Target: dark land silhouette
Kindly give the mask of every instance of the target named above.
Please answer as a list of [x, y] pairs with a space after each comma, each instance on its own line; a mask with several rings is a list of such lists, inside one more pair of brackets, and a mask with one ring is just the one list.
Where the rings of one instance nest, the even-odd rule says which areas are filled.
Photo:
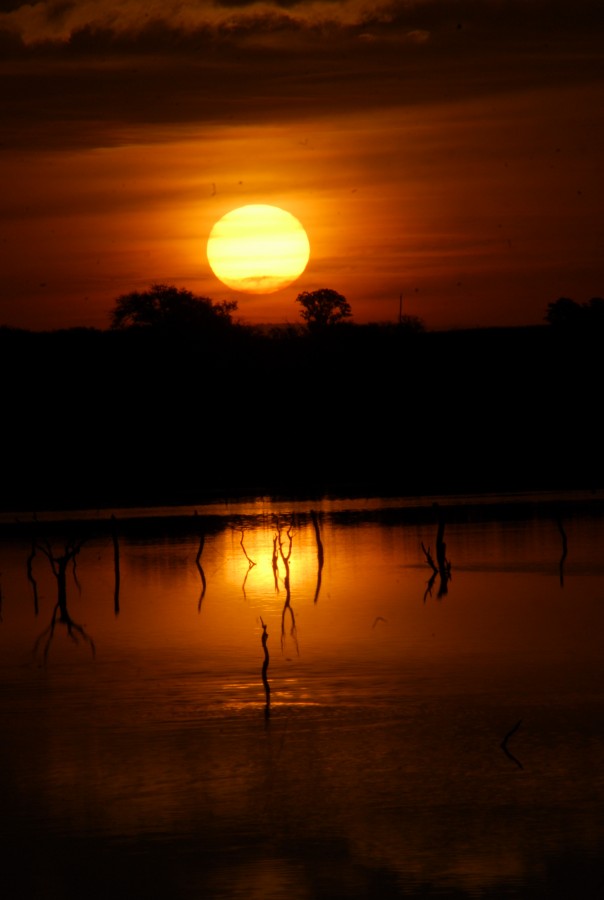
[[237, 325], [227, 328], [139, 328], [37, 332], [0, 328], [3, 463], [0, 478], [0, 507], [31, 512], [47, 509], [188, 503], [257, 494], [316, 497], [326, 494], [419, 494], [556, 489], [597, 489], [601, 482], [602, 330], [544, 326], [426, 333], [399, 326], [342, 324], [315, 333], [298, 326], [264, 331]]

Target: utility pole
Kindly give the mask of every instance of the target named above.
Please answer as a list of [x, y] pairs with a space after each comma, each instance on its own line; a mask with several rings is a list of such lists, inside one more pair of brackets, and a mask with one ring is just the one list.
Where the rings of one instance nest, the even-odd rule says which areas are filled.
[[399, 326], [402, 325], [402, 319], [403, 299], [403, 295], [402, 292], [399, 296]]

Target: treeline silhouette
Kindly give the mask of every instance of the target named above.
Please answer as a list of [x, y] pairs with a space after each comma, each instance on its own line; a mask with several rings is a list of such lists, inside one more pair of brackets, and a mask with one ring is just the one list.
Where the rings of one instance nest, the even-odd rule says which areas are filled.
[[599, 487], [601, 474], [600, 407], [603, 389], [600, 337], [595, 329], [571, 330], [543, 326], [425, 333], [412, 326], [343, 324], [318, 332], [295, 326], [265, 330], [237, 325], [222, 329], [186, 328], [73, 329], [39, 333], [0, 327], [3, 465], [0, 477], [0, 506], [7, 510], [184, 503], [194, 504], [208, 498], [260, 494], [316, 497], [322, 494], [410, 494]]

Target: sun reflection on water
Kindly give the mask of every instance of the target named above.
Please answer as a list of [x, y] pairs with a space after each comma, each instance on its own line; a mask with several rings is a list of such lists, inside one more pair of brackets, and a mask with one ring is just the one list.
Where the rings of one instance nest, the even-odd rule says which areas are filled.
[[[0, 782], [5, 812], [4, 847], [11, 849], [6, 863], [28, 880], [26, 860], [49, 880], [48, 896], [80, 897], [81, 879], [70, 880], [72, 860], [57, 851], [47, 867], [47, 849], [89, 840], [86, 860], [101, 880], [93, 899], [110, 893], [103, 862], [137, 895], [137, 885], [148, 871], [163, 889], [162, 872], [178, 870], [195, 895], [231, 898], [255, 893], [317, 898], [438, 895], [565, 896], [543, 880], [556, 859], [567, 876], [595, 860], [603, 839], [604, 763], [602, 628], [604, 624], [601, 519], [566, 516], [563, 524], [568, 543], [564, 581], [560, 581], [561, 536], [555, 520], [445, 521], [446, 555], [453, 565], [446, 595], [425, 594], [430, 572], [421, 544], [436, 554], [437, 520], [386, 516], [384, 521], [317, 508], [323, 564], [310, 507], [254, 517], [229, 515], [218, 528], [200, 517], [186, 528], [157, 536], [120, 533], [120, 610], [115, 614], [113, 546], [109, 535], [85, 542], [78, 556], [78, 584], [67, 579], [68, 612], [94, 638], [96, 654], [57, 630], [45, 662], [31, 653], [56, 604], [57, 583], [45, 557], [34, 558], [38, 611], [27, 572], [29, 541], [5, 541], [0, 548], [2, 590], [0, 720]], [[266, 719], [263, 683], [263, 622], [268, 632], [270, 719]], [[501, 750], [504, 737], [522, 769]]]

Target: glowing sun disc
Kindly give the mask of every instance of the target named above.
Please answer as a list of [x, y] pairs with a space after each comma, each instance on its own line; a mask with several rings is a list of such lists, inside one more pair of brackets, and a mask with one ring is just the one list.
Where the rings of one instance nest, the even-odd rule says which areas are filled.
[[216, 222], [211, 231], [207, 243], [207, 257], [212, 271], [224, 284], [234, 290], [247, 293], [260, 294], [274, 293], [288, 286], [300, 276], [306, 267], [310, 254], [308, 237], [301, 223], [290, 213], [278, 207], [259, 204], [240, 207], [229, 212]]

